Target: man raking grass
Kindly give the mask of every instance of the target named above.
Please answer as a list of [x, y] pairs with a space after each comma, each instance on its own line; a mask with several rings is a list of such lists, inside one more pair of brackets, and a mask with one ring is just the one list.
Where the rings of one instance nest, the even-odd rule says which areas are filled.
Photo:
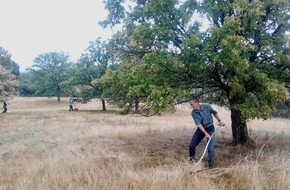
[[220, 127], [225, 125], [221, 120], [219, 116], [217, 111], [213, 109], [211, 105], [207, 104], [200, 104], [198, 97], [194, 97], [190, 99], [190, 105], [192, 109], [191, 115], [197, 128], [193, 136], [189, 145], [189, 153], [190, 157], [189, 161], [192, 162], [196, 162], [195, 156], [195, 152], [196, 148], [205, 136], [206, 137], [208, 142], [207, 143], [206, 147], [202, 156], [197, 162], [198, 165], [202, 159], [203, 158], [206, 151], [207, 149], [208, 151], [208, 164], [209, 168], [214, 168], [215, 166], [215, 159], [214, 142], [215, 128], [213, 123], [213, 119], [212, 115], [216, 118], [219, 123], [218, 126], [221, 126]]

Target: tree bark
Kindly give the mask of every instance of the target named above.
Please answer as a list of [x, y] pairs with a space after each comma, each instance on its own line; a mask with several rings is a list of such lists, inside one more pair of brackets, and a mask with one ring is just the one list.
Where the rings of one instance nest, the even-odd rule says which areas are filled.
[[105, 100], [104, 99], [100, 99], [102, 100], [102, 110], [105, 111], [106, 111], [106, 107]]
[[248, 130], [246, 122], [242, 120], [242, 116], [240, 111], [234, 108], [231, 108], [231, 119], [232, 123], [231, 127], [232, 129], [232, 138], [233, 136], [232, 144], [235, 145], [241, 144], [246, 145], [253, 145], [253, 140], [249, 137]]
[[139, 98], [137, 97], [135, 97], [135, 114], [138, 114], [139, 112]]

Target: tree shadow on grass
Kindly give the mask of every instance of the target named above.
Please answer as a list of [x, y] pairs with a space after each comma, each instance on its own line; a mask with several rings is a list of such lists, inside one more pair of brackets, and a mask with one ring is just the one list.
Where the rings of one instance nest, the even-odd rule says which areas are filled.
[[99, 110], [77, 110], [79, 111], [74, 111], [72, 112], [79, 113], [77, 112], [84, 113], [90, 113], [105, 114], [119, 114], [119, 111], [117, 110], [105, 110], [107, 111]]
[[119, 113], [119, 111], [117, 110], [105, 110], [107, 111], [99, 110], [80, 110], [74, 111], [62, 110], [58, 110], [61, 112], [65, 112], [73, 114], [81, 113], [96, 114], [103, 114], [114, 115], [118, 115]]

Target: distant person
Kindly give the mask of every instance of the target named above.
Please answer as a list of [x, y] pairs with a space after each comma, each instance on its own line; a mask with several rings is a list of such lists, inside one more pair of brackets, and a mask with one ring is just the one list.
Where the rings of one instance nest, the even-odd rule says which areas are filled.
[[1, 113], [6, 113], [7, 111], [7, 104], [5, 100], [3, 103], [3, 112]]
[[71, 98], [69, 101], [69, 111], [73, 111], [73, 100]]
[[[220, 126], [224, 126], [224, 124], [219, 117], [217, 111], [213, 109], [211, 105], [207, 104], [200, 104], [198, 97], [194, 97], [190, 99], [190, 105], [192, 109], [191, 115], [197, 128], [193, 136], [189, 145], [189, 153], [190, 157], [189, 161], [191, 162], [196, 161], [195, 158], [195, 152], [196, 148], [205, 136], [207, 140], [209, 140], [214, 132], [215, 132], [215, 128], [213, 123], [213, 119], [212, 115], [216, 118], [219, 123], [218, 125]], [[213, 136], [210, 142], [209, 141], [208, 150], [208, 166], [211, 168], [215, 167], [215, 161], [214, 142], [214, 138]]]

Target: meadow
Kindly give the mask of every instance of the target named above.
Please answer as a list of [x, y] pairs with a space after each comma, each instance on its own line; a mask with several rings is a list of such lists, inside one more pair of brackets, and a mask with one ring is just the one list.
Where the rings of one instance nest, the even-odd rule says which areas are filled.
[[[108, 105], [108, 111], [101, 111], [101, 102], [95, 100], [86, 104], [74, 103], [80, 111], [68, 112], [68, 98], [62, 98], [60, 103], [54, 98], [29, 98], [17, 97], [9, 101], [8, 112], [0, 115], [0, 190], [27, 190], [37, 189], [46, 190], [50, 189], [73, 190], [125, 190], [129, 189], [144, 190], [190, 190], [194, 189], [203, 190], [279, 190], [290, 189], [290, 119], [276, 118], [265, 120], [253, 120], [248, 123], [250, 136], [255, 142], [256, 147], [231, 146], [230, 114], [227, 109], [215, 106], [226, 126], [216, 132], [216, 157], [217, 167], [207, 171], [206, 158], [198, 165], [188, 163], [188, 144], [196, 128], [190, 115], [191, 109], [186, 105], [178, 105], [175, 113], [166, 113], [161, 116], [143, 117], [133, 114], [119, 116], [117, 107]], [[197, 151], [198, 155], [202, 154], [206, 142], [204, 140], [199, 146]]]

